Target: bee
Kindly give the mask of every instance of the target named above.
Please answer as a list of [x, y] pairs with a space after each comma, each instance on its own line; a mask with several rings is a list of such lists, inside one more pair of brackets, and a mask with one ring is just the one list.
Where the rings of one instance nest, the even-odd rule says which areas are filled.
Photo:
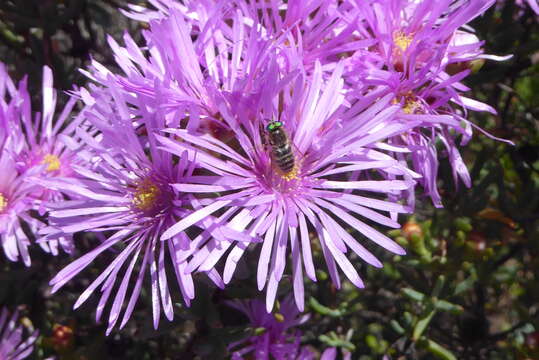
[[266, 128], [268, 141], [271, 148], [271, 155], [274, 162], [282, 173], [286, 181], [296, 177], [296, 160], [292, 148], [292, 146], [287, 133], [283, 126], [283, 123], [279, 121], [271, 121]]

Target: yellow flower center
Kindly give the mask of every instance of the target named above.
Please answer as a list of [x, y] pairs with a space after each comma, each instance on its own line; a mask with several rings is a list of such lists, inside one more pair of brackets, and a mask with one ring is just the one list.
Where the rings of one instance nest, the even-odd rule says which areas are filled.
[[156, 201], [161, 194], [161, 190], [150, 179], [146, 178], [138, 184], [132, 202], [134, 206], [143, 211], [147, 211], [151, 210], [154, 206]]
[[404, 102], [402, 109], [402, 111], [406, 114], [414, 114], [423, 113], [423, 109], [421, 103], [414, 94], [410, 91], [400, 97], [400, 101], [396, 98], [392, 100], [392, 104], [399, 104], [401, 100], [402, 101]]
[[293, 169], [287, 173], [281, 175], [281, 178], [287, 181], [295, 180], [298, 179], [298, 168], [297, 164], [295, 165], [294, 165]]
[[46, 170], [49, 172], [55, 171], [60, 169], [61, 163], [59, 159], [56, 155], [51, 154], [47, 154], [43, 159], [41, 163], [44, 164], [48, 164]]
[[407, 100], [403, 108], [403, 112], [406, 114], [416, 114], [421, 108], [421, 106], [419, 102], [415, 100]]
[[0, 212], [1, 212], [6, 208], [8, 203], [7, 200], [4, 196], [4, 195], [0, 193]]
[[407, 50], [413, 39], [414, 38], [410, 35], [406, 35], [404, 32], [400, 31], [396, 31], [393, 36], [394, 44], [403, 51], [403, 52]]

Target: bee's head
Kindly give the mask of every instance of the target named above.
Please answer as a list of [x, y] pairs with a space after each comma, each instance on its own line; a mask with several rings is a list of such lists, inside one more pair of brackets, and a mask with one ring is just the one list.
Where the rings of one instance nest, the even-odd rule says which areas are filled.
[[279, 121], [271, 121], [267, 126], [266, 128], [268, 132], [273, 132], [278, 130], [279, 129], [283, 126], [283, 123]]

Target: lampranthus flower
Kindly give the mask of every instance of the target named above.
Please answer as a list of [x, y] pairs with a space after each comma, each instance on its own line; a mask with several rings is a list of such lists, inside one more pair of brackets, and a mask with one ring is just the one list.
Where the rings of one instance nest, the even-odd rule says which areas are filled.
[[112, 77], [122, 89], [133, 96], [153, 97], [166, 113], [169, 127], [181, 126], [193, 130], [204, 131], [224, 141], [234, 133], [222, 119], [221, 109], [222, 99], [233, 105], [229, 110], [234, 114], [247, 113], [255, 119], [256, 114], [252, 113], [268, 95], [267, 81], [276, 83], [266, 75], [275, 76], [275, 71], [268, 69], [276, 68], [280, 79], [294, 75], [299, 71], [312, 72], [315, 61], [321, 61], [325, 76], [333, 70], [339, 53], [373, 45], [373, 39], [355, 41], [351, 39], [355, 24], [341, 22], [341, 13], [325, 2], [316, 0], [306, 3], [288, 3], [273, 1], [266, 6], [239, 1], [229, 2], [215, 2], [209, 1], [180, 3], [173, 1], [153, 1], [161, 15], [148, 15], [149, 30], [144, 33], [148, 51], [140, 49], [128, 35], [124, 36], [124, 47], [109, 39], [116, 61], [125, 74], [115, 74], [95, 61], [88, 76], [101, 83]]
[[[461, 27], [480, 15], [487, 9], [494, 4], [494, 0], [479, 0], [454, 4], [452, 0], [446, 0], [434, 2], [428, 1], [419, 2], [408, 0], [373, 1], [367, 2], [354, 0], [350, 2], [356, 7], [361, 15], [358, 25], [358, 31], [364, 28], [377, 39], [377, 46], [373, 49], [379, 56], [380, 64], [399, 71], [407, 71], [424, 68], [427, 62], [434, 56], [438, 56], [440, 50], [444, 53], [450, 44], [450, 40]], [[478, 42], [458, 50], [457, 52], [468, 51], [472, 48], [480, 47], [482, 43]]]
[[473, 126], [481, 131], [479, 127], [466, 119], [468, 110], [485, 111], [496, 114], [493, 108], [478, 101], [465, 97], [462, 93], [469, 89], [460, 82], [472, 72], [469, 64], [482, 59], [504, 60], [510, 58], [483, 54], [481, 42], [470, 31], [461, 29], [465, 24], [481, 14], [492, 5], [493, 1], [462, 2], [452, 7], [450, 1], [437, 2], [435, 7], [429, 2], [419, 2], [396, 0], [388, 2], [356, 3], [363, 12], [369, 29], [379, 41], [376, 49], [380, 60], [364, 63], [360, 63], [346, 74], [348, 84], [360, 83], [359, 88], [349, 92], [348, 100], [352, 103], [361, 102], [367, 95], [382, 97], [391, 93], [394, 97], [393, 102], [401, 106], [401, 115], [390, 121], [420, 121], [417, 128], [388, 139], [386, 143], [400, 149], [395, 156], [402, 161], [410, 160], [413, 170], [422, 175], [421, 184], [436, 206], [442, 206], [441, 197], [437, 188], [437, 178], [439, 162], [436, 141], [443, 146], [451, 164], [455, 183], [460, 179], [467, 187], [471, 186], [471, 179], [458, 149], [457, 141], [464, 145], [471, 139]]
[[[173, 308], [165, 266], [170, 264], [174, 272], [185, 303], [189, 305], [195, 295], [192, 275], [185, 271], [187, 263], [184, 251], [189, 249], [193, 255], [190, 237], [183, 231], [163, 242], [159, 240], [163, 232], [182, 218], [188, 217], [193, 208], [204, 206], [205, 202], [196, 200], [192, 195], [174, 189], [170, 184], [188, 182], [195, 167], [192, 157], [185, 153], [175, 160], [170, 153], [157, 149], [154, 131], [164, 127], [164, 118], [154, 111], [155, 103], [140, 101], [138, 108], [128, 107], [124, 98], [111, 83], [109, 88], [102, 89], [91, 86], [90, 91], [81, 90], [80, 95], [88, 106], [83, 114], [86, 120], [94, 127], [90, 131], [78, 130], [78, 141], [72, 140], [69, 144], [81, 160], [87, 162], [85, 166], [73, 165], [73, 171], [80, 176], [76, 178], [50, 178], [37, 181], [42, 185], [79, 195], [80, 199], [57, 204], [49, 217], [50, 227], [42, 231], [45, 238], [82, 231], [92, 231], [97, 233], [110, 232], [109, 236], [92, 250], [73, 262], [57, 274], [50, 282], [54, 293], [110, 248], [120, 248], [108, 267], [87, 287], [75, 304], [75, 309], [86, 301], [97, 288], [101, 286], [101, 294], [95, 320], [100, 320], [106, 304], [112, 302], [108, 319], [107, 335], [112, 330], [123, 311], [120, 328], [124, 327], [130, 317], [141, 292], [145, 276], [150, 273], [152, 301], [153, 325], [157, 328], [162, 310], [169, 321], [173, 319]], [[203, 239], [212, 236], [223, 238], [224, 234], [214, 234], [209, 217], [199, 225], [203, 230], [198, 236]], [[216, 271], [207, 271], [208, 275], [217, 285], [222, 286], [222, 281]], [[234, 232], [230, 231], [225, 235], [234, 238]], [[129, 298], [128, 304], [124, 306], [125, 298]], [[145, 135], [136, 134], [142, 129]], [[245, 236], [238, 234], [239, 238], [245, 240]], [[134, 286], [129, 280], [136, 279]], [[117, 278], [123, 273], [122, 280]]]
[[274, 313], [266, 313], [264, 302], [258, 299], [238, 301], [227, 301], [228, 305], [244, 313], [249, 319], [253, 334], [242, 340], [233, 343], [228, 346], [229, 351], [231, 351], [233, 360], [237, 360], [253, 358], [263, 360], [275, 359], [278, 360], [314, 360], [314, 354], [306, 347], [300, 345], [301, 337], [301, 331], [293, 328], [304, 323], [309, 319], [309, 315], [301, 315], [297, 309], [291, 296], [289, 296], [281, 302], [278, 310]]
[[[350, 227], [386, 249], [401, 255], [405, 251], [390, 239], [356, 217], [358, 215], [389, 227], [399, 227], [398, 223], [372, 209], [396, 213], [409, 212], [409, 207], [396, 202], [386, 201], [367, 195], [371, 193], [398, 195], [412, 188], [414, 184], [411, 173], [391, 157], [376, 149], [378, 141], [417, 125], [414, 121], [394, 124], [383, 128], [378, 126], [398, 111], [398, 107], [390, 104], [387, 97], [352, 119], [340, 119], [343, 102], [342, 87], [342, 66], [337, 68], [322, 91], [322, 68], [317, 64], [313, 76], [307, 80], [300, 76], [266, 100], [271, 107], [269, 114], [261, 108], [257, 119], [241, 118], [237, 119], [225, 113], [224, 119], [234, 131], [237, 144], [230, 146], [210, 136], [172, 129], [167, 131], [182, 140], [176, 141], [169, 137], [159, 136], [159, 140], [168, 151], [178, 155], [187, 152], [196, 156], [201, 167], [213, 173], [213, 176], [192, 176], [190, 182], [174, 184], [176, 188], [198, 193], [205, 198], [214, 200], [211, 204], [182, 219], [163, 234], [162, 239], [169, 239], [206, 216], [218, 211], [222, 212], [220, 223], [238, 231], [264, 238], [258, 265], [257, 278], [259, 290], [267, 287], [266, 305], [268, 313], [272, 309], [278, 286], [285, 269], [287, 249], [292, 253], [293, 278], [295, 299], [300, 310], [304, 309], [303, 266], [308, 277], [316, 281], [309, 232], [316, 234], [334, 284], [340, 287], [337, 265], [341, 268], [351, 282], [361, 288], [363, 283], [354, 267], [345, 255], [349, 248], [366, 262], [379, 268], [383, 265], [347, 231], [345, 227]], [[224, 282], [228, 283], [249, 244], [241, 241], [219, 241], [211, 238], [193, 257], [186, 270], [206, 271], [213, 268], [222, 256], [228, 253], [224, 267]], [[288, 135], [295, 160], [294, 170], [284, 173], [270, 156], [271, 149], [264, 145], [260, 133], [273, 116], [281, 121]], [[380, 180], [373, 173], [399, 177], [404, 180]], [[214, 197], [215, 192], [221, 192], [219, 198]]]
[[[65, 135], [71, 135], [81, 121], [80, 117], [70, 118], [77, 99], [68, 101], [61, 113], [55, 117], [56, 99], [56, 92], [53, 87], [52, 71], [48, 67], [44, 67], [42, 89], [43, 109], [41, 113], [33, 114], [31, 108], [31, 99], [27, 89], [27, 80], [26, 76], [16, 87], [8, 75], [4, 65], [0, 63], [0, 93], [1, 97], [0, 114], [0, 146], [0, 170], [2, 174], [0, 178], [0, 229], [1, 243], [8, 258], [13, 261], [21, 259], [28, 267], [32, 263], [27, 249], [30, 244], [30, 240], [22, 229], [22, 221], [27, 224], [31, 232], [35, 234], [46, 225], [44, 217], [50, 203], [64, 200], [61, 190], [55, 191], [27, 181], [34, 177], [68, 177], [72, 175], [70, 168], [72, 157], [60, 138]], [[45, 251], [57, 255], [59, 245], [67, 252], [74, 250], [70, 236], [62, 236], [52, 240], [38, 242]]]
[[[254, 83], [261, 69], [265, 69], [272, 43], [268, 39], [264, 39], [259, 29], [247, 27], [241, 13], [232, 13], [232, 29], [224, 23], [228, 17], [218, 17], [209, 22], [203, 33], [198, 34], [195, 40], [192, 39], [192, 28], [178, 9], [170, 9], [170, 16], [151, 21], [150, 30], [144, 33], [149, 50], [145, 51], [139, 48], [128, 34], [124, 36], [125, 47], [120, 46], [110, 37], [109, 43], [124, 74], [115, 74], [94, 60], [91, 71], [86, 74], [92, 79], [102, 84], [113, 80], [120, 89], [129, 94], [127, 101], [141, 97], [151, 97], [167, 119], [166, 125], [171, 127], [186, 126], [190, 129], [200, 129], [218, 136], [230, 132], [222, 121], [219, 107], [223, 96], [232, 97], [238, 109], [247, 110], [262, 96]], [[231, 33], [231, 39], [223, 37]], [[223, 13], [228, 14], [223, 7]]]
[[3, 250], [7, 258], [12, 261], [22, 260], [26, 266], [31, 266], [31, 260], [28, 251], [30, 244], [30, 240], [23, 230], [22, 223], [24, 220], [28, 223], [32, 231], [36, 231], [42, 227], [42, 223], [29, 215], [28, 212], [32, 209], [36, 207], [36, 200], [33, 194], [37, 187], [26, 181], [29, 176], [40, 174], [38, 169], [29, 170], [24, 174], [18, 174], [16, 170], [16, 163], [11, 152], [9, 147], [4, 147], [0, 153], [0, 239]]
[[[9, 311], [4, 307], [0, 313], [0, 359], [5, 360], [21, 360], [26, 358], [33, 352], [34, 344], [38, 337], [40, 331], [31, 329], [31, 324], [20, 324], [18, 311], [16, 311], [10, 315]], [[25, 335], [25, 333], [29, 333], [29, 335]]]
[[[300, 67], [309, 74], [314, 70], [315, 63], [319, 62], [328, 74], [333, 70], [341, 57], [346, 57], [346, 53], [352, 53], [362, 49], [366, 49], [376, 43], [376, 39], [363, 37], [358, 31], [355, 20], [357, 15], [353, 8], [344, 2], [330, 2], [321, 0], [293, 1], [272, 0], [265, 3], [254, 3], [243, 0], [234, 0], [234, 4], [243, 13], [245, 18], [249, 19], [253, 22], [253, 26], [261, 27], [264, 34], [270, 39], [274, 39], [279, 52], [285, 54], [286, 62], [282, 63], [280, 70], [284, 74]], [[275, 41], [283, 37], [285, 41]]]
[[[309, 72], [313, 70], [315, 61], [319, 61], [324, 66], [324, 70], [332, 70], [340, 57], [348, 53], [374, 45], [375, 39], [363, 37], [356, 33], [356, 25], [354, 21], [357, 15], [355, 9], [344, 2], [329, 2], [321, 0], [295, 1], [272, 0], [261, 3], [255, 3], [243, 0], [237, 0], [222, 2], [208, 0], [201, 1], [151, 0], [149, 2], [156, 10], [146, 8], [133, 4], [129, 4], [129, 11], [124, 12], [129, 18], [149, 23], [157, 19], [164, 19], [176, 13], [181, 14], [190, 27], [192, 36], [203, 38], [207, 42], [215, 42], [221, 53], [223, 46], [227, 42], [236, 47], [242, 43], [248, 43], [248, 33], [258, 28], [259, 38], [273, 40], [280, 53], [287, 53], [285, 61], [281, 62], [283, 74], [301, 64], [304, 69]], [[234, 23], [236, 18], [235, 14], [241, 14], [242, 24]], [[203, 47], [205, 52], [214, 51], [210, 43]], [[203, 31], [212, 26], [212, 34]], [[245, 38], [238, 38], [238, 29]], [[284, 37], [284, 41], [277, 40]]]
[[[61, 112], [55, 117], [55, 110], [57, 106], [57, 93], [53, 86], [53, 73], [46, 65], [43, 69], [42, 98], [42, 112], [40, 117], [33, 117], [29, 111], [31, 99], [26, 87], [26, 79], [21, 83], [19, 95], [22, 102], [19, 128], [26, 136], [27, 149], [20, 152], [17, 157], [18, 170], [23, 172], [32, 167], [40, 166], [42, 170], [39, 177], [46, 177], [67, 178], [76, 176], [71, 168], [77, 161], [73, 153], [65, 146], [64, 138], [73, 136], [77, 128], [84, 126], [82, 114], [72, 115], [77, 104], [77, 98], [70, 97]], [[64, 201], [65, 195], [62, 189], [50, 189], [46, 187], [40, 187], [37, 212], [43, 216], [51, 204]], [[59, 253], [57, 249], [59, 245], [68, 253], [73, 253], [73, 241], [71, 235], [66, 235], [40, 242], [41, 246], [55, 255]], [[77, 198], [78, 194], [70, 194], [72, 199]]]

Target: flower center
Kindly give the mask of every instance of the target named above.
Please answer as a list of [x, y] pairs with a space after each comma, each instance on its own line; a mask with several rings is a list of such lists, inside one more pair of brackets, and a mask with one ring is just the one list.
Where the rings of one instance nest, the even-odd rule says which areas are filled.
[[298, 179], [298, 166], [296, 163], [293, 168], [293, 169], [286, 173], [281, 174], [281, 178], [286, 181], [289, 181]]
[[43, 159], [41, 163], [44, 164], [48, 164], [46, 171], [50, 172], [55, 171], [60, 169], [61, 163], [58, 157], [57, 156], [52, 154], [47, 154]]
[[6, 208], [8, 203], [7, 200], [1, 192], [0, 195], [0, 212], [1, 212]]
[[398, 104], [403, 101], [402, 111], [406, 114], [419, 114], [424, 113], [422, 104], [414, 94], [411, 91], [399, 96], [401, 97], [399, 101], [398, 98], [393, 99], [392, 104]]
[[414, 38], [410, 35], [406, 35], [404, 32], [400, 31], [396, 31], [393, 35], [394, 44], [403, 51], [403, 52], [407, 50], [413, 39]]
[[152, 210], [155, 206], [157, 201], [161, 194], [160, 188], [153, 182], [150, 179], [146, 178], [137, 185], [132, 201], [133, 205], [142, 211], [147, 211]]
[[421, 105], [417, 100], [413, 100], [407, 99], [403, 107], [403, 112], [406, 114], [416, 114], [420, 112], [421, 112]]

